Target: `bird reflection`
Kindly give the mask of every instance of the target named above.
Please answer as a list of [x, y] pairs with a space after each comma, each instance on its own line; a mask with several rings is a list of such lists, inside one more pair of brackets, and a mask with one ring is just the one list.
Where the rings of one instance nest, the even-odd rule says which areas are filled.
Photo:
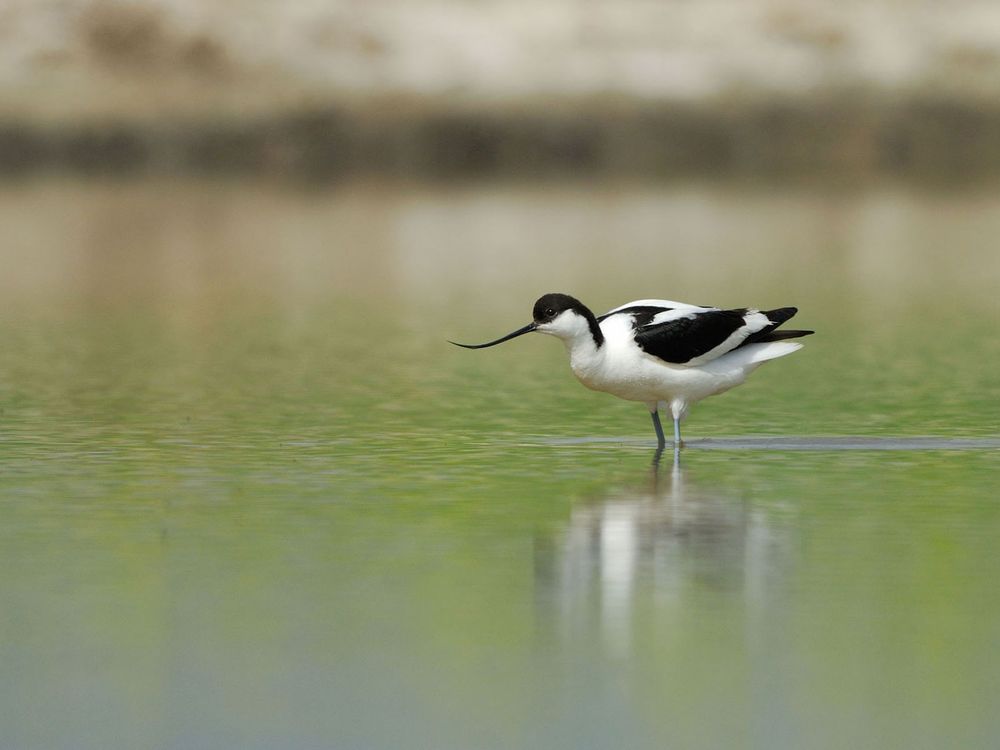
[[610, 648], [629, 649], [634, 612], [639, 601], [665, 607], [708, 592], [746, 598], [749, 610], [764, 597], [770, 579], [780, 568], [787, 542], [770, 524], [762, 511], [746, 503], [729, 490], [694, 482], [675, 454], [672, 465], [661, 467], [657, 454], [648, 479], [638, 486], [612, 488], [602, 495], [575, 505], [565, 526], [553, 536], [536, 540], [536, 581], [540, 606], [551, 609], [554, 621], [569, 629], [598, 625]]

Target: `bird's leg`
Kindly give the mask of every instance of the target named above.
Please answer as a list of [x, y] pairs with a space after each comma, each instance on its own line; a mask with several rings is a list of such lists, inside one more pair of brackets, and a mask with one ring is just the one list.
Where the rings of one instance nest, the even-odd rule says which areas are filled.
[[651, 416], [657, 437], [658, 445], [658, 451], [662, 452], [666, 444], [666, 442], [659, 416], [658, 411], [654, 409], [655, 410], [651, 410]]
[[683, 446], [680, 433], [680, 422], [686, 413], [687, 409], [687, 404], [683, 401], [676, 399], [671, 401], [669, 405], [672, 418], [673, 418], [674, 438], [674, 446], [675, 450]]

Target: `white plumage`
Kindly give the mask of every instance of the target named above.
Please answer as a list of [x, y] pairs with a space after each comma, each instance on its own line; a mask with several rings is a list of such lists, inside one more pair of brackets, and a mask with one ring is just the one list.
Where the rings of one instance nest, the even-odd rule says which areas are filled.
[[477, 345], [457, 344], [469, 348], [485, 348], [533, 331], [556, 336], [565, 343], [573, 373], [586, 387], [648, 405], [661, 449], [665, 444], [658, 410], [665, 407], [673, 418], [675, 447], [680, 445], [679, 424], [693, 403], [742, 384], [750, 373], [764, 362], [795, 352], [803, 345], [786, 340], [809, 335], [812, 331], [779, 331], [775, 329], [794, 315], [797, 309], [789, 307], [767, 311], [705, 307], [667, 300], [645, 299], [624, 304], [599, 317], [573, 297], [556, 293], [544, 295], [535, 303], [532, 323], [497, 340]]

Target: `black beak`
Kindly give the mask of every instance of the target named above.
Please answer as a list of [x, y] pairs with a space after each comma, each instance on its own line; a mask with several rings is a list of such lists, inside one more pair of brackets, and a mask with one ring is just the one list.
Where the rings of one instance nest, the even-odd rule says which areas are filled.
[[490, 342], [479, 344], [466, 344], [450, 341], [448, 342], [458, 346], [470, 349], [479, 349], [493, 346], [530, 332], [536, 330], [536, 324], [533, 322], [526, 326], [502, 337], [496, 340]]

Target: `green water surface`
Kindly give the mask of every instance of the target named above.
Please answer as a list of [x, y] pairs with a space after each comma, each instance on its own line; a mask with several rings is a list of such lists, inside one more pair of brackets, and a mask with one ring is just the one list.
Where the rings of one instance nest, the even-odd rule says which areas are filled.
[[[313, 192], [272, 185], [143, 182], [106, 184], [41, 181], [0, 188], [2, 314], [0, 318], [0, 749], [69, 748], [991, 748], [1000, 743], [1000, 449], [1000, 252], [1000, 200], [995, 192], [898, 187], [766, 189], [726, 185], [413, 186], [360, 184]], [[760, 369], [746, 386], [693, 408], [680, 467], [652, 466], [654, 438], [644, 407], [585, 390], [573, 380], [558, 341], [534, 335], [479, 353], [450, 347], [444, 339], [488, 340], [527, 323], [534, 298], [546, 291], [572, 292], [601, 311], [631, 299], [657, 296], [725, 306], [800, 306], [796, 324], [818, 330], [801, 352]], [[768, 437], [784, 441], [772, 450], [746, 447]]]

